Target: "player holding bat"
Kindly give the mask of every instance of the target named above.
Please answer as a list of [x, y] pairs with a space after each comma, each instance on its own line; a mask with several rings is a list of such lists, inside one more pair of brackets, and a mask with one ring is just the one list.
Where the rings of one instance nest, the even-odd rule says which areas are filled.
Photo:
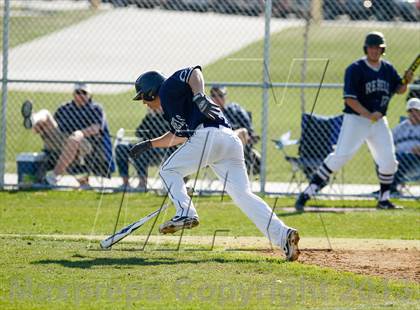
[[185, 228], [193, 228], [199, 224], [198, 214], [191, 199], [187, 194], [183, 178], [195, 172], [203, 167], [210, 166], [222, 182], [226, 184], [226, 190], [240, 208], [257, 227], [263, 233], [275, 244], [281, 247], [285, 253], [287, 261], [295, 261], [299, 255], [298, 243], [299, 235], [296, 230], [285, 225], [261, 198], [252, 193], [246, 170], [242, 143], [238, 137], [232, 130], [219, 107], [212, 99], [204, 94], [204, 79], [200, 66], [195, 66], [179, 70], [167, 78], [157, 71], [149, 71], [140, 75], [135, 84], [137, 94], [133, 100], [141, 100], [149, 107], [162, 107], [165, 119], [170, 123], [171, 130], [159, 137], [136, 144], [129, 152], [132, 157], [144, 156], [146, 150], [156, 147], [168, 147], [178, 144], [182, 144], [161, 166], [159, 172], [168, 193], [176, 208], [176, 213], [173, 218], [160, 226], [159, 231], [164, 234], [172, 233]]
[[400, 208], [390, 202], [390, 189], [398, 164], [396, 159], [392, 134], [387, 121], [386, 114], [390, 100], [395, 93], [400, 94], [404, 93], [413, 76], [413, 67], [405, 72], [403, 80], [398, 74], [392, 64], [382, 58], [385, 52], [386, 44], [384, 36], [381, 32], [369, 32], [365, 38], [363, 49], [366, 56], [350, 64], [345, 71], [344, 84], [344, 119], [335, 151], [329, 154], [312, 178], [310, 184], [299, 196], [294, 207], [299, 211], [303, 211], [305, 203], [328, 183], [330, 175], [340, 169], [359, 149], [365, 141], [377, 165], [380, 188], [377, 209], [393, 209]]

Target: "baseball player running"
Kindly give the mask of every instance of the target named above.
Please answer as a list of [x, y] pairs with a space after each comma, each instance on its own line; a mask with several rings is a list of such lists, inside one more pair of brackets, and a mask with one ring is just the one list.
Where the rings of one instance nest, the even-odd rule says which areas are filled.
[[[345, 71], [344, 86], [344, 99], [345, 103], [343, 124], [340, 133], [335, 151], [329, 154], [312, 178], [310, 184], [299, 196], [294, 207], [299, 211], [303, 211], [305, 203], [328, 183], [331, 173], [337, 171], [354, 155], [365, 141], [377, 165], [380, 187], [377, 208], [382, 209], [394, 209], [399, 208], [389, 201], [390, 195], [390, 188], [398, 163], [396, 159], [393, 140], [386, 116], [387, 108], [390, 100], [394, 93], [401, 94], [405, 92], [407, 87], [402, 81], [395, 68], [388, 62], [382, 59], [386, 47], [385, 38], [381, 32], [369, 32], [365, 38], [363, 49], [366, 56], [352, 63]], [[404, 77], [409, 84], [414, 74], [410, 71], [406, 71]]]
[[226, 182], [226, 190], [234, 201], [253, 222], [264, 235], [284, 250], [287, 260], [292, 261], [296, 260], [299, 255], [298, 243], [299, 239], [298, 231], [285, 225], [272, 211], [266, 203], [251, 191], [244, 161], [243, 148], [241, 141], [233, 132], [220, 109], [209, 97], [204, 94], [204, 80], [200, 66], [180, 69], [167, 79], [158, 71], [149, 71], [140, 75], [135, 83], [136, 95], [132, 100], [141, 100], [150, 108], [162, 107], [165, 119], [170, 123], [170, 131], [159, 137], [136, 144], [130, 151], [132, 157], [137, 157], [150, 148], [170, 147], [178, 144], [182, 144], [160, 167], [160, 175], [172, 201], [176, 208], [176, 215], [170, 220], [160, 226], [159, 231], [164, 234], [173, 233], [184, 228], [192, 228], [199, 225], [199, 217], [190, 197], [188, 196], [183, 178], [195, 172], [200, 168], [210, 166], [221, 181]]

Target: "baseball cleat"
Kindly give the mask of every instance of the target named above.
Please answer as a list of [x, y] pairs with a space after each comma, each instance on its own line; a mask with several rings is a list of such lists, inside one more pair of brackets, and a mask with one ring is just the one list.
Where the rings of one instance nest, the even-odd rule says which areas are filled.
[[398, 206], [394, 204], [388, 200], [383, 200], [385, 201], [378, 201], [377, 208], [377, 209], [386, 210], [400, 210], [404, 208], [402, 206]]
[[285, 244], [283, 250], [285, 254], [287, 262], [288, 261], [294, 261], [298, 259], [300, 252], [298, 247], [298, 243], [300, 239], [298, 231], [294, 229], [290, 228], [289, 228], [287, 232], [287, 235]]
[[32, 127], [32, 120], [31, 120], [33, 105], [31, 101], [27, 100], [22, 104], [21, 109], [21, 113], [24, 119], [24, 120], [23, 124], [26, 129], [31, 129]]
[[175, 216], [175, 217], [163, 224], [159, 227], [159, 232], [163, 234], [173, 233], [184, 228], [186, 229], [190, 229], [195, 227], [199, 225], [199, 221], [198, 217], [192, 217], [182, 216], [184, 217]]
[[310, 196], [308, 194], [304, 193], [300, 193], [296, 201], [295, 206], [296, 211], [302, 212], [304, 211], [304, 207], [306, 203], [310, 198]]

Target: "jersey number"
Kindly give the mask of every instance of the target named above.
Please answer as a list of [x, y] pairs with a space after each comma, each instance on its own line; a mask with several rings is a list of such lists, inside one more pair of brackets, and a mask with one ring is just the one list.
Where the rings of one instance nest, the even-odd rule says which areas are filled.
[[389, 100], [389, 96], [382, 96], [381, 105], [381, 107], [386, 107], [388, 104]]

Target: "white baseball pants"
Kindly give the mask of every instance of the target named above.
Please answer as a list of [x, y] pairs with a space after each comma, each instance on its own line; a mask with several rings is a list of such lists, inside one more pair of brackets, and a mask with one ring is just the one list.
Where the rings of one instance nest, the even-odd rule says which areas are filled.
[[191, 174], [203, 167], [210, 166], [222, 183], [226, 181], [226, 190], [233, 200], [265, 236], [278, 246], [283, 247], [288, 227], [274, 214], [272, 214], [272, 209], [259, 197], [252, 193], [245, 166], [242, 143], [232, 130], [224, 127], [216, 128], [210, 127], [204, 128], [200, 125], [192, 137], [175, 151], [161, 166], [160, 175], [176, 208], [176, 216], [197, 216], [197, 212], [193, 205], [192, 200], [187, 194], [186, 187], [183, 181], [183, 177]]
[[356, 115], [345, 113], [342, 126], [335, 151], [327, 156], [324, 162], [333, 172], [337, 171], [358, 151], [362, 144], [366, 141], [368, 147], [378, 167], [379, 173], [387, 175], [393, 174], [397, 171], [398, 163], [395, 156], [395, 149], [392, 134], [389, 128], [386, 116], [374, 123], [372, 123], [369, 119]]

